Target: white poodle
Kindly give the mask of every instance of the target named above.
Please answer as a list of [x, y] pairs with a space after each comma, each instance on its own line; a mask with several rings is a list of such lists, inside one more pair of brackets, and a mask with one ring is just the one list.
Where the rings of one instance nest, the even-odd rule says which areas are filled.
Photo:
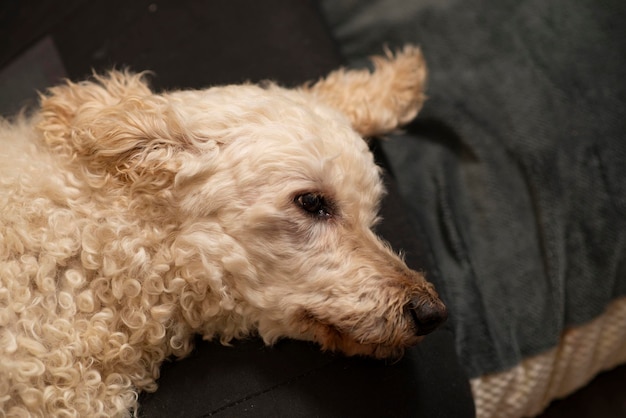
[[408, 47], [397, 53], [374, 59], [375, 70], [337, 70], [321, 81], [292, 90], [275, 86], [242, 85], [156, 94], [149, 89], [142, 76], [117, 71], [85, 82], [54, 87], [41, 100], [41, 108], [31, 117], [0, 124], [0, 416], [124, 416], [136, 412], [138, 391], [155, 389], [161, 363], [168, 357], [189, 354], [194, 333], [225, 342], [257, 332], [269, 345], [281, 337], [316, 341], [324, 348], [352, 355], [397, 356], [445, 319], [445, 308], [423, 275], [411, 270], [372, 231], [384, 186], [363, 137], [386, 133], [413, 119], [422, 104], [426, 70], [419, 49]]

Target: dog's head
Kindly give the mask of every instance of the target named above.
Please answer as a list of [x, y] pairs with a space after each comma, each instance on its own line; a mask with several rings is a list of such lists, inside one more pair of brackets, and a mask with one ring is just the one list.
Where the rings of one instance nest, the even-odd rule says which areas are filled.
[[383, 190], [379, 171], [363, 137], [386, 133], [411, 120], [422, 105], [425, 67], [419, 50], [410, 47], [395, 55], [375, 59], [375, 70], [340, 70], [317, 82], [291, 91], [272, 84], [263, 87], [247, 85], [153, 94], [139, 76], [116, 72], [92, 82], [62, 86], [43, 99], [41, 128], [49, 145], [79, 168], [92, 187], [143, 199], [150, 204], [133, 206], [137, 216], [161, 217], [154, 221], [176, 223], [167, 246], [173, 269], [188, 284], [182, 285], [181, 302], [186, 320], [196, 329], [208, 335], [218, 332], [226, 339], [255, 327], [268, 343], [282, 336], [318, 341], [324, 348], [381, 357], [398, 354], [445, 320], [446, 310], [433, 288], [420, 273], [410, 270], [401, 259], [372, 232]]

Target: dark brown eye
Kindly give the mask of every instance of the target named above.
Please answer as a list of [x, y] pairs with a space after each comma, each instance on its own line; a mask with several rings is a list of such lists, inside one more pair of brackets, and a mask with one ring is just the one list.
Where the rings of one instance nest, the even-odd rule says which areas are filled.
[[313, 193], [307, 193], [296, 196], [295, 202], [304, 210], [314, 216], [319, 217], [330, 217], [329, 209], [325, 200], [324, 197], [319, 194]]

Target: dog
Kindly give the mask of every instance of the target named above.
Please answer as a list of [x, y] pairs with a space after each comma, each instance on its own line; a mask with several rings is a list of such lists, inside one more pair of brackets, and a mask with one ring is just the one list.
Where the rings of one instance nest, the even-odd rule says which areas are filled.
[[364, 138], [386, 134], [411, 121], [423, 105], [426, 68], [420, 49], [411, 46], [373, 58], [373, 69], [339, 69], [320, 80], [289, 90], [273, 83], [234, 85], [189, 91], [151, 92], [144, 75], [117, 70], [79, 83], [69, 81], [44, 93], [34, 114], [2, 122], [0, 129], [0, 406], [3, 416], [126, 416], [136, 413], [138, 392], [156, 390], [160, 365], [166, 358], [188, 355], [195, 334], [224, 343], [256, 333], [269, 345], [283, 337], [317, 342], [324, 350], [381, 358], [398, 356], [445, 320], [446, 308], [424, 274], [411, 270], [372, 230], [384, 190], [379, 170]]

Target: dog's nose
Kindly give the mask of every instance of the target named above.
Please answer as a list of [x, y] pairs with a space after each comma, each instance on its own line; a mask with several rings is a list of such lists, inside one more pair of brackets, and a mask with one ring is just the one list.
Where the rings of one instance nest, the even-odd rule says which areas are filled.
[[416, 334], [419, 336], [425, 335], [433, 331], [447, 320], [448, 314], [445, 305], [439, 301], [432, 301], [415, 300], [407, 305], [416, 327]]

